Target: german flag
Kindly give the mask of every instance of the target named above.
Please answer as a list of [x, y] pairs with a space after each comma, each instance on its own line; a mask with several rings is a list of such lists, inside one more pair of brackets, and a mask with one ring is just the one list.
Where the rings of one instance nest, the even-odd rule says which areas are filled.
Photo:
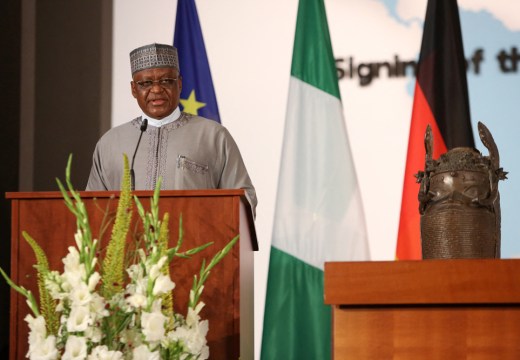
[[433, 158], [437, 159], [440, 155], [455, 147], [475, 147], [471, 125], [466, 75], [466, 63], [464, 55], [457, 0], [429, 0], [427, 5], [420, 56], [418, 62], [413, 106], [403, 190], [396, 255], [398, 260], [422, 259], [421, 247], [419, 203], [418, 198], [419, 186], [414, 175], [424, 168], [425, 156], [424, 136], [428, 123], [432, 129], [434, 141]]

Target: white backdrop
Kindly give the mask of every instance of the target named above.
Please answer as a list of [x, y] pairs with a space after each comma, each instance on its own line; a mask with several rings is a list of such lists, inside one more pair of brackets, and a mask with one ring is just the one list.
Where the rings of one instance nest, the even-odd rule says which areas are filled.
[[[255, 254], [255, 347], [258, 355], [262, 326], [268, 261], [288, 90], [298, 0], [266, 0], [220, 1], [198, 0], [197, 4], [222, 122], [230, 131], [239, 146], [259, 198], [256, 225], [261, 250]], [[389, 78], [384, 71], [367, 86], [360, 86], [357, 76], [339, 81], [345, 116], [365, 209], [372, 260], [394, 260], [407, 143], [411, 113], [413, 81], [411, 77]], [[403, 60], [416, 60], [420, 47], [426, 0], [325, 0], [335, 58], [353, 58], [353, 63], [393, 61], [396, 55]], [[154, 42], [172, 44], [176, 5], [176, 0], [114, 0], [114, 11], [112, 125], [124, 123], [139, 114], [139, 109], [129, 91], [131, 78], [128, 55], [133, 48]], [[487, 16], [485, 6], [504, 27], [520, 40], [520, 2], [513, 0], [496, 0], [491, 3], [483, 0], [460, 0], [458, 5], [471, 15]], [[494, 119], [482, 119], [494, 134]], [[471, 29], [470, 34], [479, 41], [483, 38]], [[502, 139], [494, 137], [503, 154]], [[469, 76], [470, 86], [480, 78]], [[472, 54], [473, 48], [466, 47], [466, 54]], [[514, 175], [507, 186], [514, 187]], [[491, 54], [486, 64], [493, 64]], [[506, 151], [519, 150], [515, 148], [505, 147]], [[518, 85], [518, 74], [507, 74], [514, 76]], [[508, 164], [505, 169], [510, 171], [513, 164]], [[487, 99], [491, 104], [500, 100]], [[504, 47], [515, 44], [505, 42]]]

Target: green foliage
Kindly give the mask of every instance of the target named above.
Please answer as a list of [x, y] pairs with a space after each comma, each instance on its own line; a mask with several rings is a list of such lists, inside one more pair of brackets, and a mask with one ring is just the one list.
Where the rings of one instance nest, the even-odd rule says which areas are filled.
[[125, 263], [124, 265], [126, 239], [132, 216], [132, 204], [131, 181], [128, 159], [125, 153], [124, 158], [124, 172], [120, 196], [117, 209], [115, 222], [112, 231], [112, 235], [108, 244], [106, 255], [102, 264], [102, 278], [104, 279], [101, 293], [103, 297], [109, 299], [115, 294], [123, 289], [125, 270]]
[[[186, 326], [185, 318], [174, 311], [173, 293], [163, 290], [159, 293], [162, 298], [159, 304], [153, 293], [156, 276], [150, 276], [160, 265], [160, 272], [169, 277], [170, 265], [174, 258], [187, 259], [213, 244], [209, 243], [181, 252], [184, 236], [182, 213], [179, 220], [179, 228], [177, 244], [169, 249], [169, 214], [165, 212], [161, 220], [159, 216], [160, 178], [152, 198], [150, 211], [145, 211], [137, 196], [132, 196], [128, 158], [124, 155], [124, 175], [114, 224], [103, 262], [98, 264], [98, 241], [93, 239], [86, 208], [79, 194], [73, 187], [70, 180], [72, 154], [67, 161], [65, 185], [57, 178], [57, 182], [67, 207], [76, 217], [77, 231], [75, 235], [77, 250], [73, 249], [75, 261], [80, 263], [85, 269], [83, 280], [91, 287], [89, 291], [96, 292], [95, 288], [99, 280], [97, 269], [101, 268], [101, 296], [105, 299], [109, 315], [95, 323], [100, 329], [103, 337], [99, 343], [105, 345], [114, 350], [129, 351], [132, 347], [122, 339], [122, 333], [130, 334], [135, 328], [140, 326], [140, 311], [150, 312], [154, 301], [162, 307], [162, 313], [167, 317], [166, 328], [168, 332], [175, 330], [177, 326]], [[38, 285], [40, 296], [40, 308], [31, 292], [13, 282], [0, 267], [0, 273], [11, 287], [28, 299], [27, 303], [35, 316], [43, 315], [47, 328], [47, 335], [57, 335], [57, 347], [62, 350], [69, 334], [83, 336], [82, 330], [73, 332], [66, 324], [71, 311], [65, 303], [65, 309], [57, 310], [57, 303], [51, 295], [62, 302], [62, 295], [67, 291], [58, 280], [60, 276], [56, 271], [50, 271], [46, 254], [33, 238], [24, 232], [23, 235], [35, 253], [37, 261], [35, 267], [38, 272]], [[147, 279], [146, 288], [147, 306], [135, 305], [138, 309], [134, 311], [128, 311], [125, 301], [132, 283], [125, 289], [125, 271], [128, 265], [125, 261], [127, 254], [127, 235], [132, 217], [132, 198], [134, 199], [138, 213], [142, 222], [143, 236], [135, 245], [137, 255], [129, 268], [130, 280], [134, 284], [143, 279]], [[189, 302], [189, 307], [194, 310], [196, 318], [203, 305], [199, 300], [206, 281], [212, 268], [226, 256], [238, 240], [238, 235], [212, 258], [208, 265], [203, 261], [199, 276], [195, 275]], [[163, 359], [197, 359], [181, 342], [165, 342], [160, 349]], [[138, 342], [145, 341], [141, 332], [139, 336]], [[57, 296], [53, 285], [60, 287]], [[136, 267], [140, 270], [134, 273], [131, 269]]]
[[84, 261], [87, 278], [89, 278], [95, 270], [96, 261], [95, 260], [98, 243], [92, 239], [92, 235], [87, 212], [84, 204], [78, 192], [74, 188], [70, 179], [70, 174], [72, 159], [72, 155], [70, 155], [67, 163], [66, 172], [66, 181], [67, 189], [57, 177], [56, 180], [66, 204], [69, 210], [75, 215], [76, 219], [78, 235], [83, 239], [83, 242], [86, 246], [79, 248], [80, 256]]
[[238, 240], [240, 235], [237, 235], [222, 249], [214, 255], [214, 256], [207, 267], [205, 265], [205, 261], [203, 261], [200, 272], [198, 278], [195, 274], [194, 277], [193, 284], [190, 296], [189, 307], [195, 309], [200, 299], [202, 293], [203, 287], [210, 273], [211, 269], [217, 265], [229, 252]]
[[36, 265], [34, 266], [37, 270], [37, 279], [39, 293], [40, 307], [41, 313], [45, 320], [48, 333], [53, 335], [57, 335], [59, 327], [59, 319], [55, 310], [56, 306], [56, 301], [53, 299], [45, 285], [45, 280], [50, 271], [47, 257], [44, 251], [32, 237], [24, 231], [21, 233], [33, 250], [37, 261]]
[[[158, 244], [161, 253], [160, 257], [167, 256], [167, 253], [169, 241], [169, 214], [165, 213], [160, 227], [160, 231], [159, 235]], [[162, 307], [164, 315], [168, 317], [169, 320], [167, 326], [167, 331], [173, 330], [174, 324], [174, 306], [173, 295], [172, 291], [162, 295]], [[161, 270], [163, 274], [171, 278], [170, 273], [170, 263], [171, 262], [167, 261]]]
[[22, 286], [19, 286], [14, 283], [4, 271], [1, 267], [0, 269], [0, 273], [4, 279], [5, 279], [9, 286], [22, 295], [27, 299], [27, 303], [30, 309], [33, 313], [35, 316], [39, 316], [40, 314], [38, 307], [37, 302], [33, 295], [31, 291], [26, 289]]

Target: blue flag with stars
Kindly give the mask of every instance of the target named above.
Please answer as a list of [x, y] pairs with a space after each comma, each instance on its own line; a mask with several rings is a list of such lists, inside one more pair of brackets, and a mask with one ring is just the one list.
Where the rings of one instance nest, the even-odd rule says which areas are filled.
[[220, 118], [209, 65], [206, 52], [200, 24], [196, 7], [194, 0], [178, 0], [177, 5], [176, 19], [174, 35], [174, 46], [178, 49], [179, 61], [182, 78], [182, 90], [180, 96], [180, 102], [181, 110], [188, 113], [205, 117], [220, 123]]

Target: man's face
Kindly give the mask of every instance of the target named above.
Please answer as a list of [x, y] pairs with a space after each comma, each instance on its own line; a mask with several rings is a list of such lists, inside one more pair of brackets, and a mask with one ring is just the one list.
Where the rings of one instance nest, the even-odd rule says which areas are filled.
[[132, 94], [137, 101], [140, 107], [145, 114], [155, 119], [161, 119], [169, 115], [175, 110], [179, 103], [179, 98], [182, 87], [182, 81], [178, 71], [172, 68], [153, 68], [137, 72], [133, 76], [133, 80], [131, 83]]

